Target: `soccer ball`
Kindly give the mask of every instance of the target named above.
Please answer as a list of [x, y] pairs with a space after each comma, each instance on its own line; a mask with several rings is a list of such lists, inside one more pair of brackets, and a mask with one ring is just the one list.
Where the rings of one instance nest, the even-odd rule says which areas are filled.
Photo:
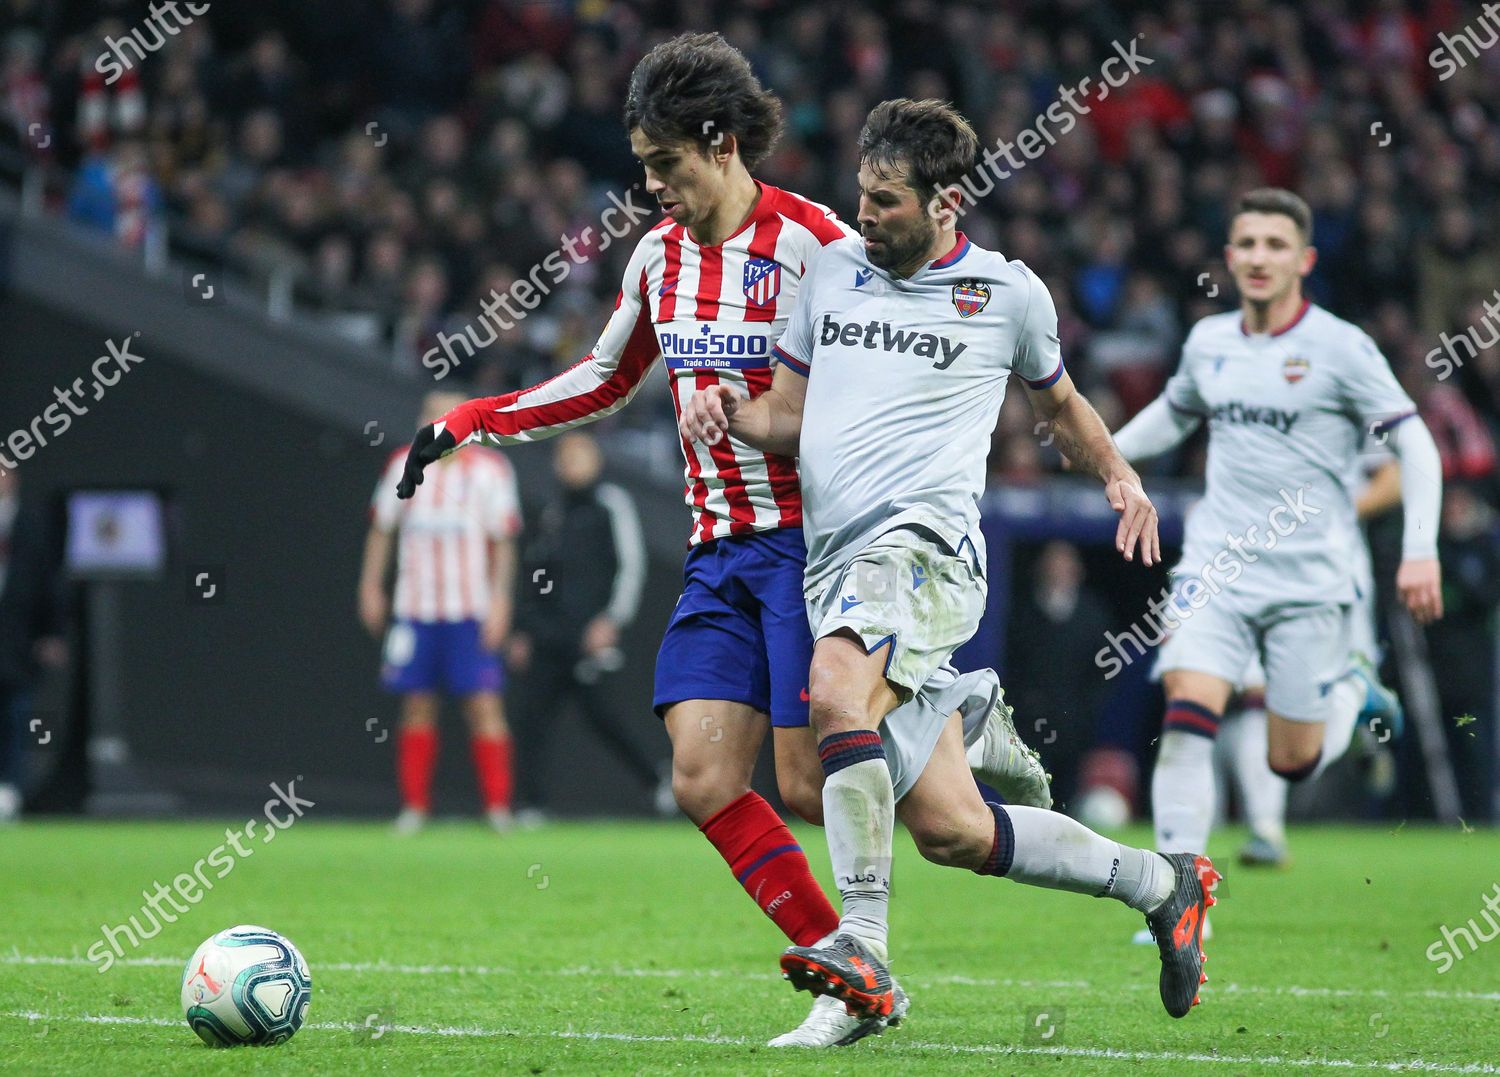
[[311, 995], [311, 976], [305, 960], [290, 940], [266, 928], [243, 924], [217, 933], [200, 945], [184, 968], [181, 992], [184, 1013], [190, 1027], [209, 1046], [276, 1045], [288, 1039], [303, 1025]]

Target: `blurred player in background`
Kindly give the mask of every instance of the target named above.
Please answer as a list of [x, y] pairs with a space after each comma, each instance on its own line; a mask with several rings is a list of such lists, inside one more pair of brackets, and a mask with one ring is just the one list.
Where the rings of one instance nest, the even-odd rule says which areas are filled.
[[1206, 848], [1216, 801], [1212, 755], [1221, 715], [1253, 656], [1265, 669], [1269, 769], [1289, 782], [1318, 775], [1347, 750], [1361, 708], [1378, 688], [1365, 665], [1349, 665], [1349, 614], [1356, 597], [1354, 546], [1360, 541], [1349, 482], [1366, 434], [1385, 442], [1399, 459], [1405, 537], [1397, 582], [1402, 601], [1421, 624], [1443, 612], [1437, 540], [1442, 474], [1436, 444], [1369, 336], [1302, 297], [1301, 283], [1316, 261], [1310, 207], [1290, 191], [1264, 187], [1244, 194], [1234, 208], [1225, 256], [1241, 297], [1239, 310], [1210, 316], [1195, 325], [1184, 344], [1181, 364], [1163, 393], [1115, 435], [1120, 450], [1129, 460], [1143, 460], [1173, 448], [1208, 420], [1209, 450], [1205, 497], [1189, 519], [1182, 558], [1174, 572], [1179, 618], [1157, 659], [1168, 703], [1151, 790], [1158, 850], [1200, 852]]
[[985, 544], [977, 509], [993, 430], [1011, 373], [1019, 376], [1076, 467], [1100, 479], [1119, 521], [1115, 544], [1125, 559], [1151, 565], [1160, 557], [1156, 511], [1094, 410], [1062, 367], [1056, 310], [1045, 286], [1027, 267], [971, 243], [955, 226], [962, 181], [975, 168], [979, 142], [967, 121], [945, 102], [901, 99], [877, 105], [860, 133], [859, 224], [863, 236], [832, 243], [811, 271], [777, 352], [781, 362], [770, 390], [748, 403], [721, 386], [700, 392], [683, 411], [683, 435], [713, 446], [727, 434], [770, 451], [800, 451], [809, 555], [805, 594], [816, 643], [811, 672], [812, 718], [827, 779], [823, 791], [826, 833], [844, 911], [834, 940], [788, 948], [780, 965], [794, 985], [868, 1013], [889, 1013], [894, 997], [887, 956], [893, 825], [898, 812], [926, 859], [1032, 885], [1116, 899], [1144, 914], [1160, 946], [1162, 1003], [1177, 1018], [1197, 1003], [1204, 959], [1198, 929], [1218, 875], [1202, 855], [1165, 856], [1108, 840], [1059, 812], [985, 802], [969, 776], [960, 721], [953, 713], [951, 656], [979, 627], [987, 592]]
[[67, 662], [68, 649], [63, 637], [63, 605], [59, 591], [58, 552], [50, 539], [43, 519], [33, 506], [22, 502], [19, 475], [0, 467], [0, 823], [10, 822], [19, 816], [24, 789], [26, 749], [37, 737], [29, 728], [33, 694], [42, 669], [60, 667]]
[[[385, 687], [403, 698], [395, 751], [402, 808], [396, 829], [405, 834], [421, 828], [431, 811], [431, 785], [438, 754], [438, 717], [443, 694], [461, 699], [486, 818], [499, 831], [511, 824], [512, 744], [502, 705], [503, 670], [498, 653], [510, 631], [517, 537], [521, 527], [516, 483], [511, 465], [496, 451], [480, 451], [443, 463], [433, 474], [430, 489], [420, 501], [400, 502], [395, 490], [407, 451], [404, 447], [393, 455], [375, 492], [358, 593], [361, 620], [374, 637], [385, 635], [382, 676]], [[434, 391], [424, 399], [423, 418], [429, 422], [462, 401], [462, 394]], [[398, 546], [392, 621], [385, 583], [393, 549]]]
[[[628, 403], [660, 356], [678, 416], [695, 394], [711, 389], [753, 398], [767, 391], [773, 379], [772, 346], [782, 333], [803, 278], [824, 245], [852, 234], [827, 208], [755, 180], [749, 172], [769, 154], [781, 131], [780, 103], [760, 86], [745, 57], [716, 34], [684, 34], [656, 47], [638, 63], [630, 82], [624, 120], [635, 155], [645, 166], [646, 188], [667, 215], [642, 238], [628, 264], [615, 312], [589, 356], [550, 381], [515, 393], [470, 402], [417, 433], [399, 494], [411, 498], [427, 463], [474, 441], [505, 445], [541, 440], [607, 416]], [[685, 498], [693, 514], [683, 589], [658, 653], [654, 704], [672, 742], [676, 802], [721, 854], [742, 887], [793, 943], [809, 945], [832, 935], [839, 917], [813, 876], [804, 852], [774, 809], [749, 786], [767, 727], [772, 729], [778, 788], [787, 807], [809, 821], [821, 822], [823, 775], [808, 724], [808, 670], [813, 648], [800, 588], [806, 552], [794, 443], [769, 452], [733, 437], [709, 447], [684, 439]], [[999, 707], [977, 730], [975, 748], [986, 782], [1050, 800], [1039, 761], [1003, 729]], [[803, 1026], [772, 1044], [828, 1047], [883, 1030], [886, 1015], [849, 1016], [840, 1005], [818, 1001]], [[895, 1005], [896, 1020], [905, 1012], [904, 995]]]
[[619, 485], [601, 480], [602, 458], [597, 442], [585, 432], [573, 432], [558, 438], [552, 467], [558, 483], [552, 497], [533, 518], [522, 545], [522, 569], [514, 629], [507, 652], [508, 668], [514, 679], [510, 710], [518, 747], [518, 815], [528, 822], [547, 810], [546, 779], [554, 726], [569, 703], [644, 788], [655, 793], [657, 811], [674, 811], [669, 765], [657, 766], [626, 729], [612, 684], [605, 678], [622, 664], [621, 636], [636, 616], [646, 575], [646, 553], [638, 514], [631, 496]]
[[[1220, 725], [1218, 744], [1222, 764], [1238, 790], [1242, 816], [1251, 834], [1239, 852], [1239, 861], [1246, 866], [1285, 867], [1289, 859], [1285, 828], [1287, 782], [1268, 768], [1264, 672], [1258, 657], [1253, 658], [1231, 708]], [[1349, 487], [1358, 491], [1354, 501], [1357, 540], [1350, 551], [1357, 592], [1350, 613], [1350, 662], [1364, 665], [1371, 686], [1358, 721], [1372, 725], [1372, 753], [1389, 753], [1381, 744], [1400, 734], [1402, 712], [1394, 694], [1379, 684], [1376, 672], [1380, 661], [1373, 566], [1363, 524], [1400, 505], [1400, 465], [1377, 447], [1374, 456], [1361, 454]], [[1395, 765], [1387, 757], [1386, 772]]]

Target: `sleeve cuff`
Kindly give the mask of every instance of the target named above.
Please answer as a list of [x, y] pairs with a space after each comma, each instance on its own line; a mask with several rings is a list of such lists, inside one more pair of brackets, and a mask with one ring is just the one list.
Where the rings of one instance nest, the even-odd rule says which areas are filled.
[[790, 355], [779, 346], [773, 346], [773, 354], [777, 356], [780, 363], [804, 377], [810, 376], [810, 365]]
[[1041, 379], [1022, 378], [1030, 389], [1037, 390], [1048, 388], [1059, 380], [1064, 371], [1064, 363], [1059, 359], [1057, 366], [1051, 374]]

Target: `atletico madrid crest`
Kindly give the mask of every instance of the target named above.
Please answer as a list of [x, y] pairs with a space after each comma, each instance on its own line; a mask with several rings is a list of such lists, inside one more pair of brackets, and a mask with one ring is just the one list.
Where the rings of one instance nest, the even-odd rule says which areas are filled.
[[990, 287], [981, 281], [966, 280], [952, 286], [952, 302], [959, 315], [965, 319], [981, 311], [987, 304], [990, 298]]
[[782, 266], [770, 258], [756, 257], [746, 260], [743, 276], [743, 291], [749, 304], [762, 308], [774, 301], [779, 294], [782, 280]]
[[1304, 358], [1294, 357], [1285, 359], [1283, 366], [1283, 376], [1288, 383], [1295, 384], [1304, 378], [1310, 370], [1310, 362]]

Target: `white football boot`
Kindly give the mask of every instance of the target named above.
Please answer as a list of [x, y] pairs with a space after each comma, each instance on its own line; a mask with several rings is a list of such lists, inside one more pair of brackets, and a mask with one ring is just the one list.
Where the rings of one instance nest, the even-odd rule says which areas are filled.
[[881, 1034], [886, 1028], [900, 1025], [910, 1010], [910, 1000], [899, 984], [893, 980], [893, 1008], [890, 1017], [857, 1017], [849, 1015], [843, 1002], [831, 996], [822, 995], [815, 998], [808, 1017], [797, 1028], [770, 1041], [768, 1047], [826, 1047], [850, 1045], [867, 1036]]
[[1014, 725], [1012, 708], [1005, 703], [1002, 690], [997, 696], [980, 736], [965, 752], [971, 769], [978, 779], [998, 791], [1008, 803], [1050, 810], [1053, 802], [1050, 790], [1050, 779], [1037, 752], [1023, 741]]

